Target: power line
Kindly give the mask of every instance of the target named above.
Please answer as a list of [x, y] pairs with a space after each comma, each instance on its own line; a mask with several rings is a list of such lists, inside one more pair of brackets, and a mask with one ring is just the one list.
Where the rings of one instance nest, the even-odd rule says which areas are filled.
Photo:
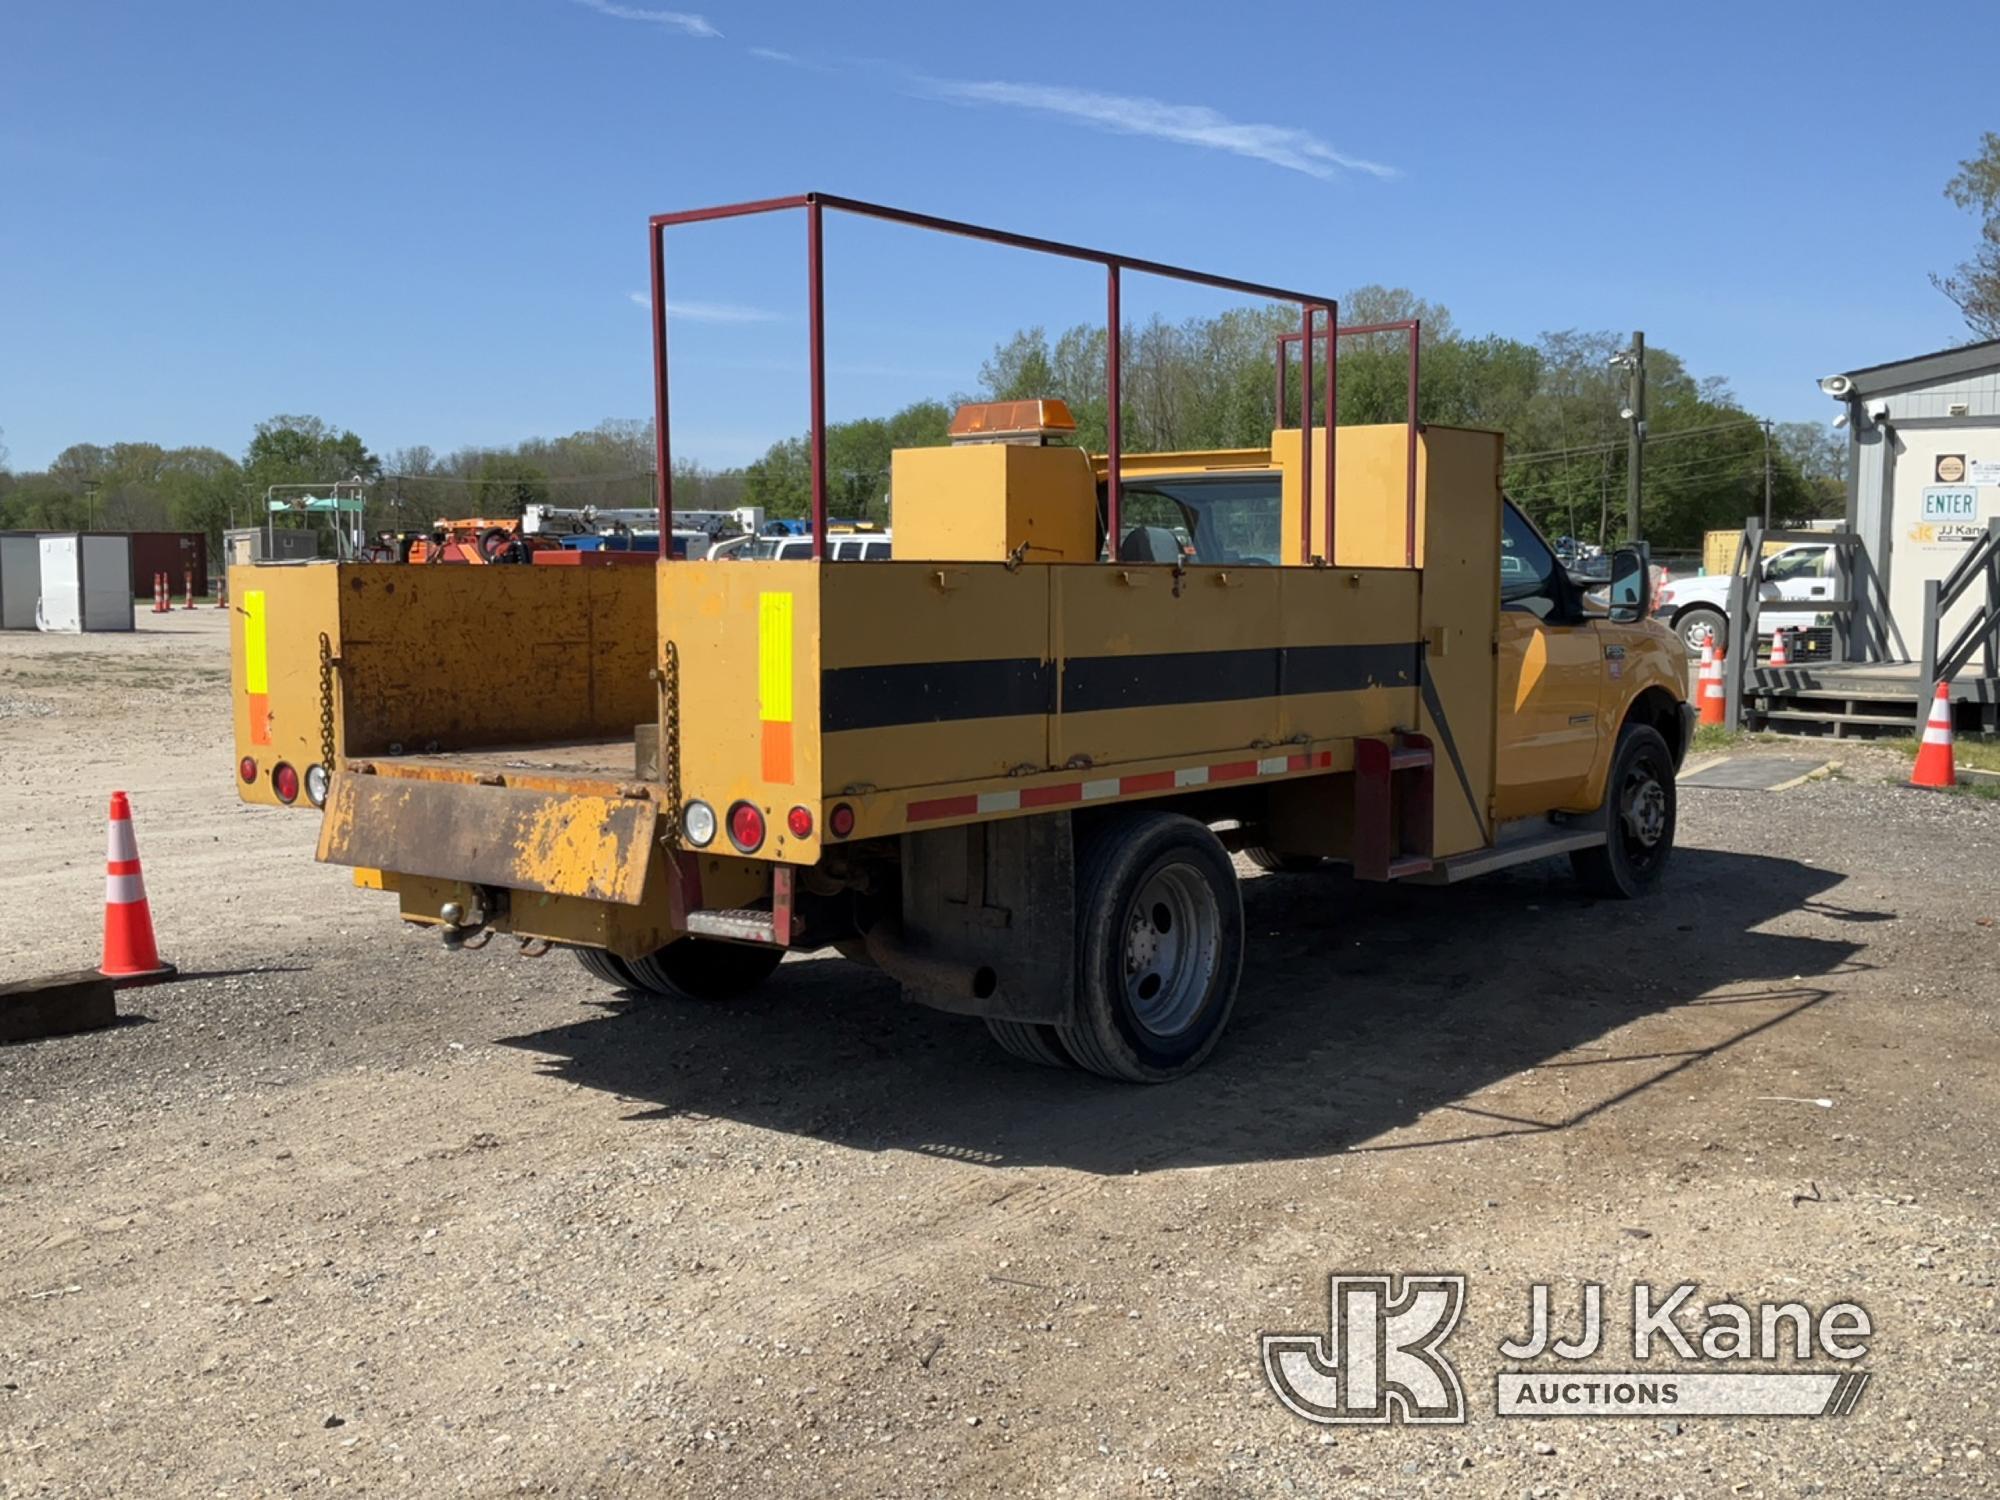
[[[1524, 462], [1620, 450], [1627, 447], [1627, 440], [1622, 438], [1614, 441], [1525, 454], [1509, 455], [1507, 462]], [[1662, 442], [1746, 426], [1760, 426], [1763, 419], [1745, 418], [1706, 426], [1647, 434], [1648, 443]]]

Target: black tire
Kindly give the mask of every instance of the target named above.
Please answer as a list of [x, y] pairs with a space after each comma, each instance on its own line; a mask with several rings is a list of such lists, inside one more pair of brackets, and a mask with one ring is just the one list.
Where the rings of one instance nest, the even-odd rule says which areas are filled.
[[624, 959], [606, 950], [584, 947], [572, 949], [580, 963], [591, 975], [620, 989], [639, 989], [641, 985]]
[[497, 562], [510, 544], [511, 539], [508, 532], [499, 528], [490, 528], [479, 535], [477, 545], [482, 555], [489, 562]]
[[1262, 846], [1244, 846], [1243, 852], [1252, 864], [1269, 873], [1305, 873], [1323, 868], [1326, 862], [1322, 857], [1280, 853]]
[[1181, 815], [1147, 811], [1106, 819], [1084, 838], [1077, 857], [1077, 1021], [1059, 1030], [1063, 1047], [1081, 1066], [1111, 1079], [1152, 1083], [1171, 1081], [1197, 1068], [1217, 1044], [1235, 1003], [1242, 967], [1245, 937], [1240, 888], [1230, 857], [1207, 826]]
[[628, 961], [638, 988], [668, 997], [707, 1001], [733, 999], [749, 992], [766, 980], [784, 958], [783, 948], [740, 944], [692, 938], [678, 939], [644, 958]]
[[1727, 649], [1728, 621], [1723, 613], [1709, 606], [1694, 606], [1685, 610], [1675, 617], [1673, 627], [1691, 656], [1699, 656], [1703, 631], [1711, 632], [1717, 651]]
[[1649, 725], [1627, 724], [1620, 734], [1606, 786], [1605, 813], [1610, 825], [1608, 842], [1603, 846], [1571, 852], [1571, 863], [1577, 877], [1593, 894], [1612, 899], [1633, 899], [1649, 894], [1659, 882], [1672, 852], [1677, 820], [1677, 796], [1673, 755], [1663, 737]]
[[1044, 1067], [1067, 1069], [1075, 1065], [1063, 1046], [1058, 1028], [1052, 1025], [1016, 1022], [988, 1018], [984, 1023], [992, 1037], [1003, 1050], [1020, 1059]]

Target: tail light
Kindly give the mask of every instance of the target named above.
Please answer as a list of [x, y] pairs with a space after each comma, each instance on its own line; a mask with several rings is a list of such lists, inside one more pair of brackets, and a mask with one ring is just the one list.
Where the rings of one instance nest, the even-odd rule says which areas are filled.
[[300, 783], [297, 771], [288, 764], [280, 762], [272, 769], [272, 783], [273, 789], [280, 801], [288, 805], [294, 803], [299, 795]]
[[757, 807], [746, 801], [739, 801], [730, 808], [727, 821], [731, 842], [743, 853], [754, 853], [764, 842], [766, 830], [763, 816]]
[[835, 805], [828, 815], [828, 829], [834, 837], [844, 839], [852, 834], [856, 821], [855, 811], [851, 804], [840, 803]]
[[681, 821], [682, 832], [687, 841], [698, 847], [706, 847], [713, 839], [717, 830], [716, 820], [713, 808], [703, 800], [695, 799], [689, 801], [682, 810]]
[[330, 782], [330, 776], [326, 766], [315, 764], [307, 768], [304, 781], [306, 794], [311, 803], [318, 808], [324, 806]]
[[804, 839], [811, 837], [814, 825], [812, 813], [805, 806], [794, 806], [787, 815], [787, 827], [793, 838]]
[[257, 763], [253, 757], [245, 756], [239, 761], [239, 777], [246, 784], [254, 784], [257, 778], [258, 772]]

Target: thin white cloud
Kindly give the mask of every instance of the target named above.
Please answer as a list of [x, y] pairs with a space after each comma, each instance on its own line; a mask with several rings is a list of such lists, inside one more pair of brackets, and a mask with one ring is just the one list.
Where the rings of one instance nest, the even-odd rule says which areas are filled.
[[1396, 168], [1341, 152], [1310, 132], [1292, 127], [1235, 121], [1211, 108], [1065, 87], [1007, 82], [918, 78], [918, 86], [929, 96], [967, 105], [991, 105], [1028, 110], [1074, 120], [1106, 131], [1149, 137], [1229, 152], [1323, 179], [1331, 179], [1345, 169], [1387, 179], [1401, 175]]
[[750, 55], [764, 60], [791, 65], [799, 65], [801, 60], [791, 53], [769, 47], [755, 46], [747, 49]]
[[[688, 321], [727, 324], [760, 323], [781, 321], [780, 314], [770, 310], [742, 304], [702, 301], [678, 301], [670, 298], [668, 304], [669, 317]], [[626, 295], [635, 306], [651, 311], [651, 298], [645, 291], [631, 291]]]
[[599, 13], [618, 19], [659, 25], [701, 38], [719, 38], [723, 34], [705, 17], [697, 13], [642, 8], [616, 3], [612, 0], [574, 0], [579, 4]]

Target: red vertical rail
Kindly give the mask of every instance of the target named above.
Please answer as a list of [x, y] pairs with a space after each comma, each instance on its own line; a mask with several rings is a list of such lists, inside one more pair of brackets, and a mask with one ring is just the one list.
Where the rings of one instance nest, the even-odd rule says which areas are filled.
[[1325, 509], [1325, 560], [1330, 566], [1336, 562], [1335, 524], [1337, 404], [1338, 330], [1338, 304], [1334, 303], [1327, 306], [1328, 329], [1327, 407], [1328, 415], [1325, 440], [1326, 488]]
[[664, 226], [650, 226], [650, 292], [654, 352], [656, 497], [659, 533], [659, 556], [662, 561], [671, 558], [671, 529], [672, 509], [668, 398], [667, 319], [664, 267]]
[[1274, 419], [1273, 428], [1280, 429], [1284, 428], [1287, 402], [1287, 364], [1284, 335], [1279, 335], [1277, 342]]
[[1303, 309], [1301, 339], [1301, 388], [1302, 394], [1300, 491], [1301, 531], [1300, 535], [1301, 565], [1309, 565], [1311, 560], [1311, 486], [1312, 478], [1311, 423], [1314, 390], [1312, 350], [1314, 311], [1308, 303]]
[[1410, 349], [1409, 354], [1407, 407], [1406, 567], [1415, 567], [1417, 544], [1417, 483], [1420, 320], [1412, 319], [1409, 330]]
[[815, 200], [806, 206], [808, 233], [808, 307], [809, 323], [811, 495], [813, 558], [820, 561], [825, 557], [827, 524], [825, 414], [825, 369], [822, 236], [822, 206]]
[[1118, 263], [1114, 260], [1108, 264], [1107, 289], [1107, 464], [1106, 497], [1107, 554], [1114, 563], [1119, 558], [1120, 536], [1122, 425], [1119, 377], [1121, 358], [1120, 319], [1120, 275]]

